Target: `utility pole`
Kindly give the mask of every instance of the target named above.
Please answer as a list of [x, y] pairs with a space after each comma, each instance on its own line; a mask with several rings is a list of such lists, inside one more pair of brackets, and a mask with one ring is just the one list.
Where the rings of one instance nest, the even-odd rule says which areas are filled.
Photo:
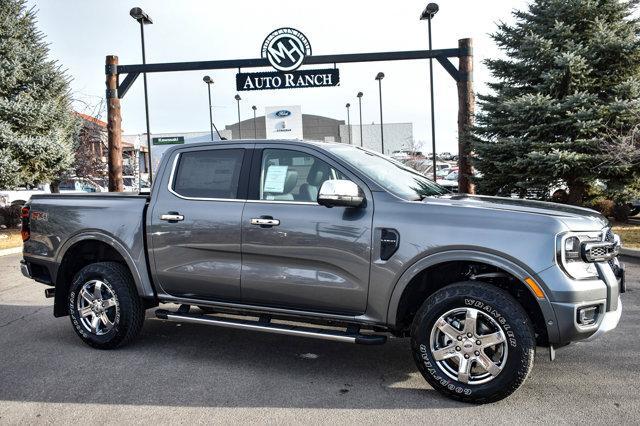
[[242, 139], [241, 126], [240, 104], [240, 102], [241, 98], [238, 93], [235, 96], [235, 100], [237, 101], [237, 105], [238, 125], [238, 139]]
[[457, 83], [459, 108], [458, 115], [458, 129], [459, 141], [458, 145], [459, 155], [458, 163], [459, 167], [458, 182], [459, 193], [475, 194], [475, 187], [470, 178], [472, 175], [472, 169], [470, 160], [471, 154], [471, 131], [473, 124], [473, 120], [475, 113], [475, 97], [473, 89], [473, 63], [472, 38], [459, 39], [459, 50], [461, 53], [459, 59], [459, 77]]
[[362, 98], [363, 94], [362, 92], [358, 92], [357, 96], [359, 103], [359, 118], [360, 138], [360, 146], [363, 147], [363, 140], [362, 119]]
[[375, 80], [379, 81], [379, 92], [380, 114], [380, 122], [381, 144], [381, 154], [384, 155], [384, 133], [383, 126], [382, 95], [381, 82], [384, 77], [385, 77], [385, 73], [380, 72], [376, 75]]
[[118, 61], [118, 57], [114, 55], [106, 56], [106, 64], [105, 68], [106, 74], [107, 121], [108, 147], [108, 188], [110, 192], [124, 192], [123, 177], [123, 166], [121, 130], [121, 113], [120, 100], [118, 97], [118, 76], [117, 71]]
[[351, 134], [350, 115], [350, 103], [347, 103], [346, 105], [347, 113], [347, 117], [348, 135], [348, 144], [352, 144], [351, 138]]
[[256, 112], [257, 108], [254, 104], [252, 107], [253, 112], [253, 116], [254, 134], [254, 139], [257, 139], [257, 131]]

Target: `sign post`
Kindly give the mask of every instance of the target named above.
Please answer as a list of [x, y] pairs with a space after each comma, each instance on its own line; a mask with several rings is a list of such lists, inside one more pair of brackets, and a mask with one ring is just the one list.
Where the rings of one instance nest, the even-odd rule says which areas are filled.
[[473, 124], [473, 118], [475, 114], [475, 98], [473, 88], [473, 69], [472, 40], [468, 38], [459, 40], [459, 49], [467, 54], [460, 56], [459, 63], [459, 78], [457, 79], [458, 99], [459, 106], [458, 113], [458, 135], [459, 139], [458, 148], [459, 152], [458, 161], [459, 166], [458, 181], [458, 191], [461, 193], [475, 194], [475, 187], [469, 178], [472, 176], [472, 168], [470, 163], [471, 151], [471, 131]]

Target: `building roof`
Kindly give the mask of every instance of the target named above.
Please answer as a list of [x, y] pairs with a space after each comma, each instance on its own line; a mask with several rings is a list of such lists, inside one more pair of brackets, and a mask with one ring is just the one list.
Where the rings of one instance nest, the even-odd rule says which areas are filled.
[[101, 127], [106, 129], [107, 127], [107, 123], [92, 116], [82, 113], [78, 112], [74, 112], [77, 116], [85, 120], [86, 121], [93, 123]]

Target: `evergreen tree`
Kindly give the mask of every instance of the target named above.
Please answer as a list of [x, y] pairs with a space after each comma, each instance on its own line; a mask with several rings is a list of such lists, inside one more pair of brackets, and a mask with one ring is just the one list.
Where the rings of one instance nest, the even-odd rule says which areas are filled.
[[68, 78], [56, 62], [48, 59], [48, 48], [43, 35], [36, 27], [36, 17], [33, 9], [27, 9], [24, 0], [0, 0], [0, 189], [22, 185], [33, 185], [57, 180], [69, 167], [73, 159], [71, 147], [77, 122], [71, 112]]
[[514, 192], [524, 196], [527, 189], [536, 188], [546, 191], [557, 186], [566, 186], [569, 191], [568, 201], [577, 204], [582, 202], [587, 189], [596, 181], [603, 182], [610, 191], [617, 191], [637, 176], [637, 170], [629, 164], [611, 162], [607, 150], [616, 150], [616, 143], [640, 122], [640, 20], [633, 15], [639, 0], [533, 0], [526, 11], [513, 11], [516, 21], [512, 26], [501, 22], [492, 37], [505, 54], [504, 58], [486, 60], [486, 64], [497, 81], [490, 84], [491, 94], [479, 96], [481, 112], [478, 116], [475, 142], [476, 166], [482, 174], [478, 181], [479, 192], [506, 195]]

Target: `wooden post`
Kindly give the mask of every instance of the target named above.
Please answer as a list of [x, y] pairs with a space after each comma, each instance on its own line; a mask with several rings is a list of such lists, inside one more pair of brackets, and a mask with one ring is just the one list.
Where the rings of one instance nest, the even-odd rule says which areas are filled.
[[121, 127], [121, 119], [120, 100], [117, 95], [118, 83], [118, 75], [116, 69], [118, 62], [118, 57], [114, 55], [110, 55], [106, 57], [106, 81], [107, 113], [108, 155], [108, 166], [109, 192], [124, 192], [123, 177], [123, 157]]
[[470, 160], [471, 154], [471, 133], [475, 112], [475, 97], [473, 89], [473, 62], [472, 39], [468, 38], [459, 40], [459, 49], [461, 53], [459, 57], [459, 78], [457, 82], [459, 108], [458, 115], [458, 133], [459, 141], [458, 145], [459, 155], [458, 163], [459, 167], [458, 182], [459, 193], [475, 194], [475, 187], [470, 178], [472, 175], [472, 169]]

